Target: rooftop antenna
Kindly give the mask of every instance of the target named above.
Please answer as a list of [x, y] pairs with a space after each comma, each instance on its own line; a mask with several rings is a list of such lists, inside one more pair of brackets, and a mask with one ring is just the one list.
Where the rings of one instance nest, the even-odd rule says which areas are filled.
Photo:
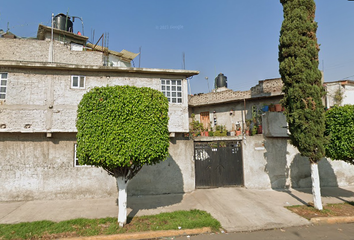
[[108, 66], [109, 58], [109, 33], [107, 32], [105, 33], [104, 34], [104, 46], [103, 50], [104, 58], [104, 66]]
[[207, 79], [208, 88], [208, 92], [210, 92], [209, 84], [208, 77], [205, 77], [206, 81]]
[[140, 65], [141, 63], [141, 45], [139, 48], [139, 68], [142, 66]]
[[185, 69], [185, 53], [183, 51], [183, 69]]

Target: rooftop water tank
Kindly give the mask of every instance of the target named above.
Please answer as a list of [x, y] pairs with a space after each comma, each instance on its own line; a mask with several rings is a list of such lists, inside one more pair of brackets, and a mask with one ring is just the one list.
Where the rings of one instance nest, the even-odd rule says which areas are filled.
[[225, 74], [220, 73], [215, 79], [215, 86], [216, 88], [225, 87], [227, 88], [227, 77], [223, 75]]
[[62, 13], [60, 13], [54, 17], [53, 24], [54, 28], [55, 28], [66, 31], [71, 32], [73, 32], [73, 24], [71, 20], [70, 21], [70, 17]]

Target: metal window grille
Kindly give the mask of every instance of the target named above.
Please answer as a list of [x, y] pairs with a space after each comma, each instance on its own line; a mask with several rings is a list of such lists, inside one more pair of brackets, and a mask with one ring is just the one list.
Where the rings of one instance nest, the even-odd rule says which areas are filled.
[[161, 88], [162, 92], [167, 98], [170, 103], [182, 103], [182, 80], [178, 79], [178, 80], [165, 79], [161, 79]]
[[0, 99], [4, 99], [6, 98], [7, 86], [8, 77], [8, 73], [0, 73]]

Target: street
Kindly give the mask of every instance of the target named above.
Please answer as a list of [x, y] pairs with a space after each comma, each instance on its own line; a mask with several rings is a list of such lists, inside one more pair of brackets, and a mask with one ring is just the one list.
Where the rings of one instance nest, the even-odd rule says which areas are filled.
[[249, 232], [227, 233], [221, 234], [214, 234], [194, 236], [188, 237], [186, 236], [174, 238], [180, 240], [184, 239], [197, 240], [224, 240], [228, 239], [247, 240], [275, 240], [292, 240], [305, 239], [310, 240], [323, 239], [354, 240], [354, 223], [350, 223], [346, 224], [320, 225], [314, 225], [298, 227], [293, 227], [280, 229], [259, 231]]

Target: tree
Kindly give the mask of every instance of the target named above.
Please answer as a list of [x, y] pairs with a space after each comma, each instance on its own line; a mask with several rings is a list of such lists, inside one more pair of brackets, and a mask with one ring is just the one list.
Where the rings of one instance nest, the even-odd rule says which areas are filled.
[[299, 151], [304, 156], [308, 157], [311, 165], [312, 190], [315, 208], [322, 210], [319, 176], [317, 163], [324, 157], [325, 153], [324, 145], [326, 141], [324, 134], [325, 128], [325, 124], [324, 107], [322, 101], [325, 91], [321, 81], [321, 73], [318, 69], [318, 57], [319, 47], [316, 36], [317, 24], [314, 20], [315, 14], [315, 4], [314, 0], [279, 0], [283, 6], [284, 21], [283, 21], [280, 34], [279, 55], [279, 70], [283, 83], [284, 98], [282, 100], [282, 104], [285, 108], [285, 112], [289, 128], [291, 142]]
[[126, 209], [127, 195], [127, 187], [129, 182], [139, 171], [143, 165], [152, 165], [164, 160], [168, 155], [169, 140], [168, 121], [168, 100], [160, 91], [145, 87], [139, 88], [131, 86], [108, 86], [106, 87], [96, 87], [85, 94], [79, 104], [77, 112], [78, 113], [76, 125], [78, 131], [77, 136], [77, 154], [80, 164], [86, 164], [101, 167], [109, 174], [115, 177], [119, 194], [119, 209], [118, 220], [120, 227], [126, 223], [127, 213]]
[[330, 137], [329, 143], [325, 145], [326, 152], [326, 156], [332, 159], [341, 160], [345, 161], [349, 163], [353, 164], [354, 156], [354, 105], [347, 105], [343, 106], [336, 106], [330, 109], [326, 113], [326, 128], [325, 135]]

